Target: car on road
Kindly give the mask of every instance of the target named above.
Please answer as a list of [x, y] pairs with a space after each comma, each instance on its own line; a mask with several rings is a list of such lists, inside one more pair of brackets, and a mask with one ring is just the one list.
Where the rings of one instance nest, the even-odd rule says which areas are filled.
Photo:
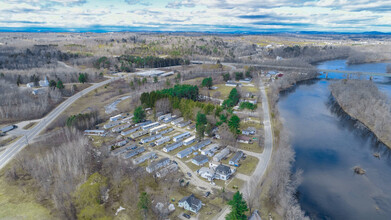
[[192, 177], [192, 174], [189, 172], [187, 172], [187, 175], [190, 177]]
[[178, 163], [174, 160], [172, 161], [173, 163], [178, 165]]
[[191, 216], [185, 213], [183, 213], [183, 217], [187, 218], [188, 219], [192, 218], [191, 217]]

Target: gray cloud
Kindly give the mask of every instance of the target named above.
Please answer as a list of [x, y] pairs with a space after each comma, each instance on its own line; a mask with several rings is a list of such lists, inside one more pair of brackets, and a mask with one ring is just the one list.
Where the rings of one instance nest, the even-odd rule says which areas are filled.
[[196, 5], [196, 3], [192, 0], [180, 0], [182, 1], [177, 1], [169, 2], [166, 6], [166, 8], [170, 8], [177, 9], [184, 7], [195, 7]]

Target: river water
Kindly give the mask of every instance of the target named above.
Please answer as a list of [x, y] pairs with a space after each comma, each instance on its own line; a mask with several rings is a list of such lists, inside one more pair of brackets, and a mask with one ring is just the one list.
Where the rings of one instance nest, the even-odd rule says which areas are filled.
[[[391, 151], [375, 139], [372, 134], [337, 108], [330, 96], [329, 84], [342, 76], [338, 74], [329, 74], [326, 80], [323, 75], [319, 79], [301, 83], [290, 90], [281, 94], [278, 106], [284, 125], [290, 132], [291, 142], [296, 154], [296, 161], [294, 165], [294, 170], [299, 169], [303, 170], [303, 182], [298, 189], [298, 198], [303, 210], [313, 219], [391, 219]], [[324, 69], [355, 70], [385, 73], [386, 63], [376, 63], [356, 65], [346, 65], [344, 60], [335, 60], [322, 63], [317, 67]], [[381, 90], [391, 96], [391, 83], [388, 79], [377, 76], [374, 80]], [[353, 171], [353, 166], [359, 166], [366, 170], [366, 175], [356, 175]], [[380, 153], [380, 159], [373, 156], [374, 153]]]

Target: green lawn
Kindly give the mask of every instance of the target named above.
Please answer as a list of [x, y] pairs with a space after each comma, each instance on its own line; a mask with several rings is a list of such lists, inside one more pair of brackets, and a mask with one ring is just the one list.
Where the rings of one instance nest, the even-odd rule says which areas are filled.
[[247, 155], [246, 159], [240, 161], [240, 165], [237, 169], [237, 172], [250, 176], [251, 176], [255, 169], [259, 161], [259, 159], [255, 157]]
[[226, 86], [224, 85], [226, 84], [217, 84], [212, 86], [219, 87], [215, 90], [202, 90], [202, 92], [206, 95], [207, 92], [209, 92], [210, 96], [212, 96], [213, 98], [214, 93], [219, 92], [221, 93], [221, 96], [217, 98], [224, 100], [228, 98], [229, 94], [234, 87]]
[[263, 147], [262, 147], [258, 145], [258, 141], [256, 140], [253, 141], [256, 142], [251, 144], [239, 143], [239, 148], [244, 150], [251, 151], [257, 153], [262, 153], [263, 151]]

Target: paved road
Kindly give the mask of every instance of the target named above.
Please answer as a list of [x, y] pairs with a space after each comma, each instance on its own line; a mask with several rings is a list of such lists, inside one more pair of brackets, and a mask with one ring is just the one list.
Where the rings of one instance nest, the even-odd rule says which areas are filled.
[[[260, 87], [262, 103], [263, 111], [263, 120], [265, 136], [264, 150], [262, 154], [257, 153], [245, 152], [245, 153], [259, 158], [259, 162], [255, 170], [250, 178], [254, 178], [259, 181], [264, 175], [271, 159], [273, 148], [273, 136], [270, 116], [269, 105], [264, 85], [261, 79], [260, 83]], [[219, 214], [216, 215], [214, 219], [221, 220], [225, 220], [225, 216], [230, 212], [229, 206], [225, 206]], [[246, 184], [241, 190], [245, 187], [251, 187], [252, 190], [256, 187], [252, 187]], [[247, 183], [252, 182], [248, 178]], [[239, 177], [246, 178], [245, 176], [241, 176]]]
[[97, 88], [107, 84], [118, 79], [120, 79], [117, 77], [111, 78], [102, 82], [94, 84], [91, 86], [83, 90], [68, 98], [39, 121], [34, 127], [30, 129], [19, 139], [14, 143], [9, 146], [4, 150], [0, 156], [0, 169], [2, 169], [12, 158], [16, 156], [16, 154], [26, 146], [27, 146], [28, 142], [33, 140], [37, 136], [58, 116], [66, 109], [77, 100], [84, 95], [92, 91]]

